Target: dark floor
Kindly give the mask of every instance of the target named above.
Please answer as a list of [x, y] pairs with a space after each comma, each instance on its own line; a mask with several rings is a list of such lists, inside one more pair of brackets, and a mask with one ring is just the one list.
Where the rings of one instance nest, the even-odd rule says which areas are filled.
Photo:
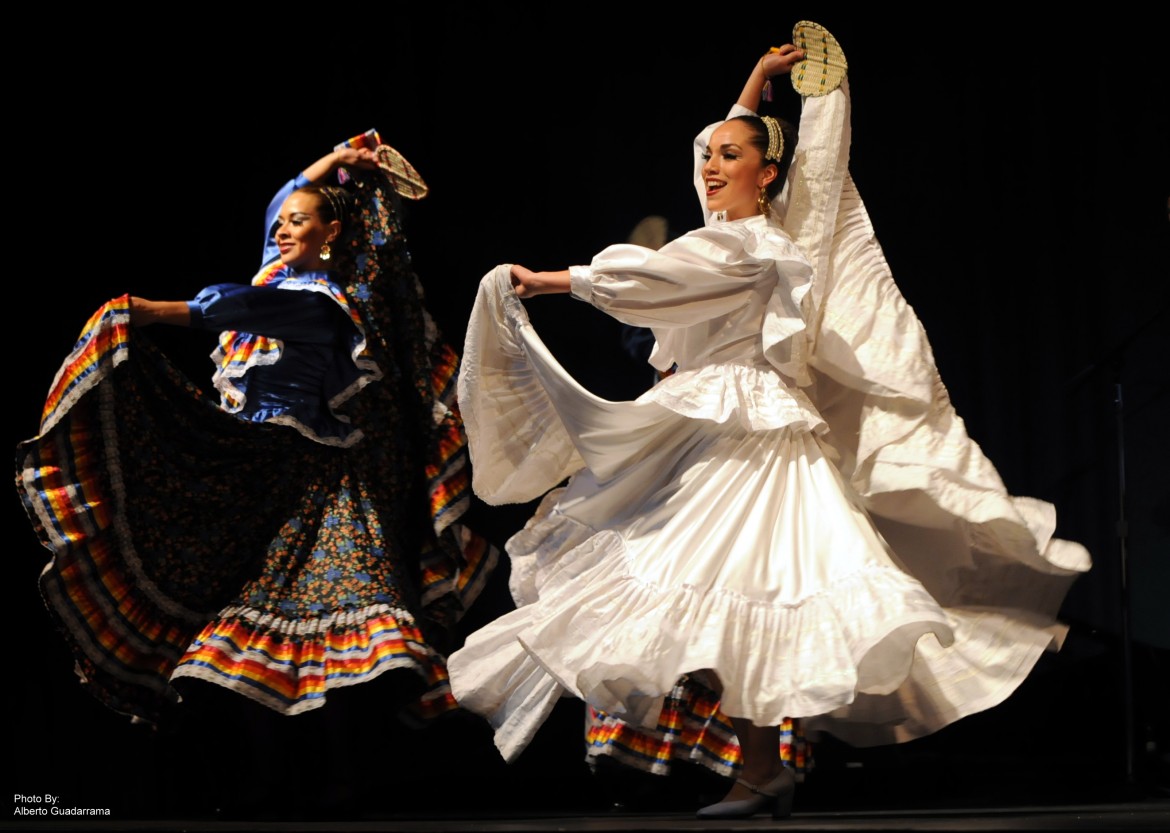
[[335, 821], [244, 821], [222, 820], [177, 821], [143, 820], [124, 822], [112, 819], [67, 821], [45, 818], [13, 823], [0, 822], [0, 830], [193, 831], [328, 831], [445, 832], [526, 833], [537, 831], [728, 831], [751, 830], [815, 831], [885, 831], [1094, 830], [1113, 831], [1170, 829], [1170, 801], [1164, 799], [1118, 804], [987, 808], [959, 808], [919, 811], [797, 812], [788, 820], [774, 821], [766, 817], [730, 822], [699, 821], [690, 814], [662, 813], [633, 814], [616, 812], [591, 814], [484, 816], [473, 817], [460, 815], [390, 819]]
[[1164, 724], [1142, 726], [1137, 743], [1127, 751], [1107, 696], [1090, 697], [1101, 673], [1044, 673], [1044, 666], [1001, 708], [966, 719], [926, 739], [893, 746], [859, 750], [825, 737], [814, 745], [815, 765], [797, 789], [793, 818], [779, 823], [763, 818], [718, 825], [694, 819], [695, 808], [720, 799], [728, 784], [701, 766], [677, 764], [669, 777], [654, 776], [604, 760], [592, 770], [582, 761], [582, 705], [563, 700], [529, 748], [511, 765], [498, 758], [485, 722], [458, 712], [421, 731], [403, 727], [386, 707], [388, 686], [361, 686], [339, 692], [336, 707], [289, 720], [209, 686], [189, 693], [187, 719], [156, 733], [115, 719], [102, 706], [81, 695], [54, 709], [48, 723], [18, 722], [6, 780], [18, 791], [56, 795], [61, 807], [109, 809], [109, 816], [16, 816], [37, 803], [14, 800], [14, 814], [0, 814], [0, 830], [323, 831], [918, 830], [1170, 830], [1170, 757]]
[[[814, 744], [814, 767], [797, 789], [792, 819], [780, 823], [764, 818], [720, 825], [695, 820], [694, 809], [720, 799], [728, 783], [701, 766], [678, 764], [667, 778], [605, 763], [592, 770], [583, 762], [583, 705], [575, 700], [562, 700], [526, 751], [511, 765], [500, 760], [485, 721], [458, 711], [423, 729], [405, 727], [397, 717], [402, 685], [390, 673], [367, 685], [330, 692], [330, 707], [289, 719], [215, 686], [190, 685], [180, 713], [158, 730], [131, 724], [82, 692], [55, 642], [44, 647], [43, 673], [6, 708], [5, 775], [10, 794], [54, 795], [61, 807], [109, 810], [100, 816], [16, 815], [39, 805], [14, 798], [13, 813], [0, 813], [0, 830], [328, 831], [912, 830], [1170, 830], [1170, 684], [1165, 653], [1139, 652], [1133, 718], [1120, 706], [1116, 653], [1088, 637], [1068, 640], [1062, 653], [1045, 658], [1015, 694], [997, 708], [967, 718], [927, 738], [892, 746], [858, 750], [826, 736]], [[1133, 743], [1123, 740], [1132, 721]]]
[[[698, 821], [693, 809], [718, 798], [727, 783], [700, 767], [678, 765], [669, 777], [652, 776], [604, 762], [594, 770], [561, 762], [542, 749], [511, 767], [495, 769], [473, 760], [453, 779], [441, 784], [434, 773], [402, 771], [400, 762], [389, 762], [387, 771], [354, 781], [366, 790], [364, 795], [303, 768], [306, 762], [274, 757], [267, 773], [236, 767], [228, 758], [198, 781], [175, 782], [167, 795], [125, 792], [107, 816], [70, 819], [46, 816], [0, 821], [0, 830], [255, 831], [482, 831], [486, 833], [549, 831], [785, 830], [794, 831], [1170, 830], [1170, 794], [1162, 761], [1143, 758], [1138, 780], [1072, 757], [1015, 748], [1013, 757], [989, 754], [983, 760], [970, 755], [970, 738], [954, 738], [952, 751], [932, 743], [862, 751], [824, 741], [818, 748], [817, 766], [797, 788], [793, 817], [780, 822], [766, 817], [731, 822]], [[78, 805], [87, 792], [61, 797], [61, 806]], [[106, 807], [101, 793], [88, 793], [91, 806]], [[556, 734], [541, 740], [557, 744]], [[323, 791], [322, 780], [335, 785]]]

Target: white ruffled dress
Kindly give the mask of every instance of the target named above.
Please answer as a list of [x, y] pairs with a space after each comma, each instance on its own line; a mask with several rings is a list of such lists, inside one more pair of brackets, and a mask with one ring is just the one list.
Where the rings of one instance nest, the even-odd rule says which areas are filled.
[[458, 395], [472, 453], [475, 491], [490, 503], [526, 502], [550, 491], [534, 518], [508, 544], [516, 609], [478, 631], [448, 660], [453, 692], [460, 704], [488, 718], [505, 759], [519, 755], [561, 696], [575, 696], [634, 725], [654, 726], [664, 696], [683, 673], [713, 672], [723, 687], [721, 710], [764, 726], [793, 716], [859, 745], [911, 739], [1004, 700], [1063, 631], [1053, 619], [1071, 579], [1089, 566], [1083, 547], [1053, 538], [1054, 514], [1050, 505], [1010, 495], [949, 404], [921, 326], [893, 283], [862, 204], [848, 176], [848, 87], [806, 102], [796, 160], [778, 210], [786, 229], [763, 217], [709, 224], [655, 251], [625, 244], [605, 249], [589, 266], [571, 268], [572, 293], [624, 322], [652, 328], [657, 341], [651, 364], [678, 370], [632, 403], [600, 400], [573, 380], [543, 345], [510, 285], [508, 265], [484, 277], [468, 329]]

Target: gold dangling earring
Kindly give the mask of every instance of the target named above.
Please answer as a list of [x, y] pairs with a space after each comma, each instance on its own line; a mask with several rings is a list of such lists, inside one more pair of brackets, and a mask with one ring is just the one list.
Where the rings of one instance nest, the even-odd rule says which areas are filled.
[[331, 257], [331, 249], [328, 243], [322, 244], [319, 254], [319, 256], [322, 261], [329, 261]]
[[760, 212], [764, 217], [768, 217], [770, 214], [770, 200], [768, 199], [765, 187], [761, 186], [758, 200], [758, 204]]

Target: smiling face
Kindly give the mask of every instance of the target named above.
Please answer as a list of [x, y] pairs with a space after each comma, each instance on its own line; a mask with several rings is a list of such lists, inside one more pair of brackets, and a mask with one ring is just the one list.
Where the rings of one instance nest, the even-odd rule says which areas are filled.
[[299, 271], [311, 271], [322, 270], [326, 267], [320, 257], [321, 247], [336, 240], [340, 232], [340, 223], [336, 220], [326, 223], [320, 216], [320, 199], [317, 195], [298, 191], [289, 196], [284, 203], [278, 216], [274, 236], [280, 252], [280, 258], [284, 264]]
[[754, 133], [748, 124], [739, 120], [729, 120], [715, 130], [705, 151], [702, 171], [706, 188], [707, 209], [711, 212], [724, 212], [726, 220], [738, 220], [760, 213], [758, 203], [760, 190], [775, 179], [778, 172], [775, 163], [765, 163], [762, 152], [754, 145]]

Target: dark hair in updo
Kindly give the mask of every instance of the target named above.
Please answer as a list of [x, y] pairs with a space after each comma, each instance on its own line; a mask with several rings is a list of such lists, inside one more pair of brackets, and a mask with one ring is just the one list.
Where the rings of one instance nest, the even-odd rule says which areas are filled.
[[[776, 164], [779, 174], [764, 188], [769, 199], [774, 199], [781, 191], [785, 183], [797, 141], [797, 130], [785, 120], [777, 118], [783, 137], [784, 145], [780, 160], [765, 160], [765, 164]], [[769, 136], [768, 129], [761, 117], [743, 115], [730, 118], [728, 121], [740, 121], [749, 127], [751, 134], [750, 144], [759, 150], [762, 157], [766, 155], [769, 144]]]
[[354, 205], [353, 198], [347, 190], [342, 187], [311, 184], [297, 189], [294, 193], [310, 194], [316, 198], [320, 218], [326, 224], [336, 220], [341, 223], [341, 233], [337, 239], [342, 240], [346, 232]]

